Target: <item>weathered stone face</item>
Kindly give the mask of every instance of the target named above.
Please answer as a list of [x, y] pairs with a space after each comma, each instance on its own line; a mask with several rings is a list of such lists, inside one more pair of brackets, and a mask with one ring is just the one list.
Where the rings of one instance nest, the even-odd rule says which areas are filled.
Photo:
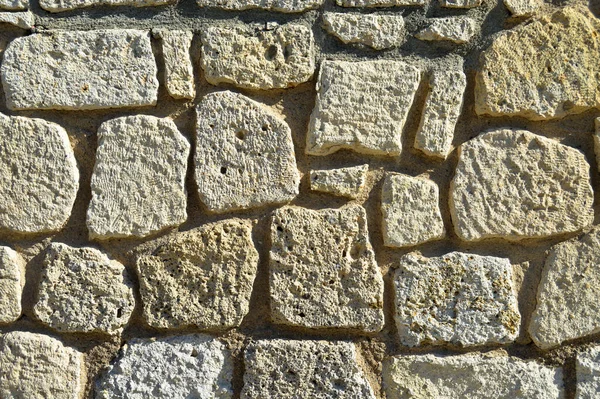
[[25, 282], [25, 261], [19, 254], [9, 247], [0, 246], [0, 324], [10, 323], [18, 319], [21, 315], [22, 310], [21, 301], [22, 292]]
[[513, 17], [528, 17], [534, 15], [541, 7], [544, 1], [538, 0], [503, 0], [503, 2], [506, 7], [511, 13]]
[[183, 98], [188, 99], [193, 99], [196, 93], [195, 88], [193, 65], [190, 56], [190, 49], [193, 38], [193, 31], [157, 29], [159, 30], [153, 30], [153, 35], [160, 38], [162, 43], [162, 53], [165, 66], [165, 73], [166, 87], [169, 94], [174, 98], [179, 99]]
[[323, 4], [323, 0], [196, 0], [197, 4], [202, 7], [210, 7], [219, 8], [227, 10], [236, 10], [259, 9], [289, 13], [293, 13], [300, 12], [319, 7]]
[[0, 9], [14, 11], [25, 10], [29, 8], [29, 1], [27, 0], [0, 0]]
[[344, 13], [325, 12], [323, 16], [324, 25], [328, 32], [338, 38], [344, 43], [353, 43], [362, 44], [378, 50], [398, 47], [404, 42], [406, 34], [403, 17], [399, 15], [350, 14]]
[[0, 23], [10, 24], [23, 29], [33, 29], [35, 22], [35, 18], [33, 13], [29, 11], [22, 12], [0, 12]]
[[142, 7], [163, 5], [175, 2], [175, 0], [40, 0], [40, 6], [45, 10], [51, 12], [63, 12], [87, 7], [110, 6], [123, 6]]
[[382, 7], [405, 6], [420, 6], [425, 5], [425, 0], [336, 0], [336, 5], [344, 7]]
[[358, 166], [325, 170], [312, 170], [310, 173], [310, 182], [311, 190], [328, 193], [334, 195], [346, 197], [353, 199], [358, 197], [366, 181], [366, 177], [368, 169], [368, 164]]
[[440, 3], [442, 7], [449, 8], [472, 8], [480, 6], [482, 4], [482, 0], [441, 0]]
[[576, 390], [575, 399], [592, 399], [596, 398], [600, 389], [600, 346], [595, 345], [582, 351], [577, 354], [576, 365], [577, 385]]
[[463, 44], [469, 42], [476, 33], [478, 29], [477, 22], [472, 18], [461, 16], [457, 17], [433, 18], [430, 25], [416, 34], [417, 39], [429, 41], [451, 41], [458, 44]]

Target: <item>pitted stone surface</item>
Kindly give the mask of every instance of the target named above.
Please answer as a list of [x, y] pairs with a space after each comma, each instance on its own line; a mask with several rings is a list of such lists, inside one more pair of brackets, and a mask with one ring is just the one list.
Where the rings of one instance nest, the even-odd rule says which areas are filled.
[[210, 7], [219, 8], [227, 10], [236, 10], [259, 9], [289, 13], [293, 13], [300, 12], [320, 7], [323, 3], [323, 0], [196, 0], [198, 5], [204, 7]]
[[157, 6], [169, 4], [175, 2], [175, 0], [40, 0], [40, 6], [47, 11], [52, 12], [63, 12], [88, 7], [111, 6], [125, 6], [138, 7]]
[[104, 239], [135, 236], [143, 237], [183, 223], [187, 219], [185, 179], [190, 146], [188, 142], [181, 134], [172, 120], [144, 115], [117, 118], [104, 122], [98, 130], [98, 148], [96, 154], [96, 161], [91, 181], [92, 195], [87, 214], [87, 224], [91, 238]]
[[229, 83], [242, 88], [255, 89], [272, 89], [293, 87], [312, 78], [315, 68], [315, 58], [314, 39], [311, 29], [307, 26], [294, 23], [290, 23], [269, 29], [252, 25], [234, 24], [236, 25], [211, 26], [202, 32], [202, 66], [207, 81], [214, 85]]
[[18, 27], [24, 29], [32, 29], [35, 23], [34, 14], [29, 11], [22, 12], [0, 12], [0, 23], [7, 23]]
[[457, 252], [453, 252], [440, 257], [426, 258], [414, 253], [409, 254], [401, 258], [394, 277], [395, 295], [395, 320], [401, 343], [408, 346], [427, 344], [439, 345], [449, 343], [454, 345], [467, 346], [510, 343], [516, 339], [518, 335], [521, 317], [518, 309], [517, 294], [513, 278], [513, 269], [508, 259], [488, 256], [482, 256]]
[[166, 87], [168, 92], [171, 97], [178, 99], [183, 98], [192, 99], [196, 96], [193, 67], [190, 55], [190, 49], [193, 37], [193, 31], [158, 29], [153, 31], [153, 35], [161, 39], [163, 60], [165, 64], [165, 73]]
[[486, 114], [496, 116], [520, 116], [535, 120], [543, 120], [563, 117], [569, 114], [579, 113], [592, 108], [600, 108], [600, 86], [597, 79], [600, 74], [600, 65], [597, 61], [600, 57], [600, 25], [597, 19], [584, 7], [579, 8], [565, 7], [550, 15], [540, 17], [527, 24], [520, 25], [499, 35], [488, 49], [481, 54], [481, 65], [476, 76], [475, 109], [478, 114]]
[[338, 209], [313, 210], [290, 206], [278, 209], [274, 214], [271, 226], [270, 277], [270, 301], [272, 317], [276, 323], [311, 328], [344, 328], [373, 333], [381, 330], [384, 322], [383, 307], [383, 278], [374, 258], [374, 252], [369, 241], [365, 210], [357, 204]]
[[472, 241], [495, 237], [511, 240], [546, 237], [580, 230], [593, 222], [593, 193], [590, 181], [589, 166], [582, 153], [575, 149], [524, 130], [510, 129], [499, 129], [482, 134], [459, 147], [459, 159], [454, 178], [450, 187], [450, 209], [457, 235], [463, 240]]
[[0, 246], [0, 324], [10, 323], [15, 321], [21, 316], [22, 310], [21, 302], [22, 292], [25, 282], [25, 261], [19, 254], [9, 247]]
[[59, 230], [65, 225], [70, 215], [79, 187], [79, 173], [73, 151], [66, 131], [59, 125], [39, 119], [20, 117], [10, 117], [0, 114], [0, 188], [0, 229], [6, 232], [29, 233], [47, 233]]
[[135, 303], [132, 286], [122, 264], [109, 258], [97, 249], [87, 247], [81, 248], [74, 248], [62, 243], [53, 243], [48, 247], [43, 263], [43, 268], [39, 285], [37, 302], [33, 310], [36, 317], [43, 323], [56, 330], [64, 332], [97, 332], [111, 334], [119, 333], [127, 323], [133, 311]]
[[218, 330], [239, 326], [244, 316], [248, 313], [250, 297], [258, 263], [258, 253], [254, 247], [251, 235], [253, 223], [237, 219], [233, 219], [204, 226], [184, 233], [180, 233], [166, 243], [161, 245], [149, 255], [140, 257], [137, 262], [137, 266], [144, 317], [149, 325], [159, 328], [176, 328], [192, 326], [207, 330]]
[[380, 60], [356, 62], [326, 60], [322, 62], [317, 87], [316, 105], [312, 113], [308, 131], [306, 153], [310, 155], [328, 155], [342, 149], [350, 149], [360, 153], [380, 155], [399, 155], [401, 151], [402, 132], [420, 80], [420, 71], [416, 67], [400, 61]]
[[598, 170], [600, 170], [600, 117], [599, 117], [595, 119], [595, 132], [593, 135], [594, 149], [596, 160]]
[[398, 47], [404, 42], [406, 33], [404, 21], [402, 15], [355, 14], [329, 12], [325, 12], [323, 16], [324, 25], [328, 32], [338, 38], [344, 43], [356, 43], [363, 44], [378, 50]]
[[469, 42], [477, 32], [478, 28], [477, 23], [473, 18], [462, 16], [457, 17], [435, 18], [430, 19], [431, 24], [426, 28], [417, 33], [416, 37], [421, 40], [432, 41], [451, 41], [458, 44], [463, 44]]
[[391, 247], [407, 247], [443, 238], [445, 234], [445, 229], [439, 206], [439, 188], [434, 182], [424, 178], [418, 178], [396, 173], [387, 173], [383, 184], [381, 204], [383, 237], [384, 245]]
[[358, 197], [365, 184], [368, 170], [368, 164], [358, 166], [324, 170], [311, 170], [310, 175], [310, 184], [311, 190], [354, 199]]
[[43, 109], [83, 110], [120, 107], [144, 106], [156, 104], [158, 86], [156, 65], [150, 42], [149, 33], [143, 31], [115, 29], [111, 30], [81, 31], [70, 32], [64, 31], [53, 31], [16, 38], [9, 45], [4, 53], [1, 69], [2, 80], [8, 108], [14, 110]]
[[27, 10], [29, 7], [29, 0], [0, 0], [0, 9], [4, 10], [17, 11]]
[[13, 331], [0, 336], [0, 397], [9, 399], [79, 399], [83, 397], [83, 391], [86, 377], [83, 369], [84, 365], [83, 354], [74, 349], [64, 346], [59, 340], [45, 335], [18, 331]]
[[120, 356], [96, 384], [96, 399], [185, 399], [189, 398], [208, 399], [230, 399], [234, 393], [231, 384], [233, 367], [230, 353], [222, 343], [210, 336], [196, 334], [157, 339], [133, 339], [122, 348]]
[[248, 345], [245, 354], [245, 366], [244, 383], [241, 399], [264, 398], [292, 399], [303, 398], [336, 399], [375, 399], [374, 393], [358, 364], [355, 346], [351, 342], [303, 341], [274, 339], [257, 341]]
[[382, 7], [405, 6], [421, 6], [425, 5], [426, 1], [424, 0], [336, 0], [336, 5], [344, 7]]
[[472, 8], [480, 6], [482, 4], [482, 0], [440, 0], [440, 3], [442, 7], [449, 8]]
[[506, 7], [511, 13], [513, 17], [528, 17], [533, 15], [540, 9], [543, 4], [543, 0], [503, 0], [503, 2]]
[[227, 91], [207, 94], [197, 108], [197, 115], [195, 165], [195, 176], [201, 201], [211, 212], [223, 212], [289, 202], [299, 193], [300, 176], [296, 166], [294, 149], [290, 128], [281, 117], [267, 107], [240, 94]]
[[577, 354], [576, 365], [577, 385], [576, 390], [575, 399], [596, 399], [600, 394], [600, 346], [593, 346], [582, 351]]

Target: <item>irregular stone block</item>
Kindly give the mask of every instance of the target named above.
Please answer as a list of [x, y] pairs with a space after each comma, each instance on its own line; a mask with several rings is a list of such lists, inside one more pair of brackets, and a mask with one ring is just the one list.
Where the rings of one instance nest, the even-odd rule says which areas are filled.
[[592, 206], [594, 201], [589, 172], [590, 167], [582, 153], [575, 149], [524, 130], [510, 129], [499, 129], [482, 134], [459, 147], [459, 161], [450, 188], [450, 209], [457, 235], [463, 240], [472, 241], [495, 237], [511, 240], [519, 240], [525, 238], [538, 238], [579, 231], [593, 222], [594, 213]]
[[0, 324], [10, 323], [15, 321], [21, 316], [22, 310], [21, 301], [22, 293], [25, 282], [25, 268], [26, 262], [19, 254], [9, 247], [0, 246]]
[[190, 146], [188, 142], [181, 134], [171, 119], [144, 115], [117, 118], [104, 122], [98, 130], [98, 146], [93, 174], [91, 180], [92, 195], [87, 214], [87, 222], [90, 238], [105, 239], [135, 236], [143, 237], [180, 224], [187, 220], [185, 179]]
[[381, 7], [404, 6], [422, 6], [426, 4], [425, 0], [336, 0], [336, 5], [344, 7]]
[[35, 21], [34, 14], [29, 11], [23, 12], [0, 12], [0, 23], [5, 23], [13, 25], [20, 28], [28, 30], [34, 28]]
[[289, 202], [299, 194], [300, 176], [296, 166], [294, 148], [290, 129], [283, 119], [268, 108], [240, 94], [226, 91], [207, 94], [197, 108], [197, 115], [195, 165], [195, 176], [201, 201], [211, 212], [224, 212]]
[[29, 7], [29, 0], [0, 0], [0, 9], [5, 10], [16, 11], [27, 10]]
[[8, 108], [13, 110], [46, 109], [82, 110], [152, 105], [156, 104], [157, 98], [158, 82], [156, 77], [157, 69], [152, 51], [148, 31], [114, 29], [112, 30], [80, 31], [71, 32], [63, 31], [45, 32], [17, 38], [11, 41], [4, 53], [2, 65], [0, 70]]
[[117, 261], [111, 260], [104, 254], [96, 249], [87, 247], [81, 248], [74, 248], [62, 243], [52, 243], [48, 248], [43, 261], [43, 268], [39, 284], [37, 301], [33, 310], [36, 317], [43, 323], [56, 330], [64, 332], [95, 332], [111, 334], [119, 333], [128, 322], [135, 305], [133, 289], [123, 265]]
[[595, 119], [595, 132], [593, 135], [594, 149], [596, 160], [598, 170], [600, 170], [600, 117], [599, 117]]
[[323, 4], [323, 0], [196, 0], [198, 5], [202, 7], [213, 7], [228, 10], [236, 10], [259, 9], [289, 13], [301, 12], [319, 7]]
[[340, 209], [324, 209], [319, 211], [289, 206], [275, 210], [271, 226], [270, 277], [270, 301], [272, 316], [275, 323], [312, 328], [343, 328], [372, 333], [380, 331], [384, 324], [383, 303], [383, 278], [376, 262], [368, 236], [366, 212], [360, 205], [350, 205]]
[[592, 108], [600, 108], [600, 85], [598, 81], [600, 74], [600, 36], [597, 32], [600, 28], [600, 24], [586, 7], [564, 7], [552, 14], [539, 17], [526, 24], [522, 24], [497, 36], [489, 48], [483, 52], [480, 59], [481, 65], [476, 76], [475, 99], [475, 111], [479, 114], [485, 114], [495, 116], [519, 116], [535, 120], [543, 120], [561, 118], [569, 114], [580, 113]]
[[112, 6], [127, 6], [136, 7], [159, 6], [174, 3], [176, 0], [40, 0], [40, 6], [47, 11], [52, 12], [62, 12], [89, 7]]
[[0, 365], [5, 366], [0, 368], [0, 397], [14, 399], [37, 398], [68, 399], [78, 399], [82, 397], [86, 379], [83, 354], [74, 349], [64, 346], [59, 340], [45, 335], [19, 331], [12, 331], [0, 336]]
[[379, 155], [399, 155], [401, 151], [402, 131], [420, 81], [420, 71], [416, 67], [400, 61], [382, 60], [354, 62], [324, 60], [322, 64], [317, 87], [317, 98], [315, 107], [312, 112], [307, 137], [306, 153], [310, 155], [328, 155], [342, 149], [350, 149], [360, 153]]
[[528, 17], [534, 15], [541, 7], [543, 3], [541, 0], [502, 0], [507, 9], [509, 10], [513, 17]]
[[66, 223], [70, 215], [79, 187], [79, 173], [73, 151], [66, 131], [59, 125], [39, 119], [20, 117], [10, 117], [0, 114], [0, 180], [4, 183], [0, 184], [0, 231], [21, 233], [48, 233], [60, 230]]
[[600, 391], [600, 346], [595, 346], [585, 349], [577, 354], [576, 367], [577, 382], [575, 399], [593, 399], [597, 398]]
[[312, 78], [315, 68], [314, 40], [312, 32], [308, 26], [295, 23], [291, 23], [267, 29], [251, 25], [210, 26], [202, 32], [202, 66], [204, 70], [206, 80], [212, 84], [229, 83], [241, 88], [256, 89], [273, 89], [293, 87]]
[[125, 399], [140, 398], [173, 399], [199, 398], [204, 399], [230, 399], [234, 393], [231, 384], [233, 367], [230, 353], [222, 343], [210, 336], [195, 334], [153, 339], [133, 339], [124, 346], [118, 359], [99, 380], [96, 385], [96, 399]]
[[196, 93], [194, 83], [194, 74], [192, 62], [190, 56], [190, 48], [192, 43], [193, 35], [193, 31], [175, 30], [159, 29], [153, 31], [153, 35], [161, 39], [162, 47], [162, 53], [165, 66], [165, 78], [167, 91], [171, 97], [178, 99], [182, 98], [193, 99]]
[[434, 41], [451, 41], [458, 44], [463, 44], [469, 42], [477, 32], [478, 28], [477, 23], [473, 18], [462, 16], [457, 17], [435, 18], [430, 19], [431, 23], [427, 28], [422, 30], [415, 35], [419, 40]]
[[356, 398], [375, 399], [374, 393], [358, 364], [355, 346], [351, 342], [303, 341], [274, 339], [257, 341], [248, 345], [245, 354], [245, 366], [244, 383], [241, 395], [241, 399], [262, 398], [271, 398], [288, 399], [301, 397], [310, 398], [352, 399]]
[[514, 357], [510, 357], [500, 351], [485, 354], [473, 353], [462, 355], [442, 357], [430, 354], [422, 355], [393, 357], [384, 363], [383, 379], [388, 399], [428, 398], [511, 399], [560, 399], [564, 397], [563, 375], [562, 368], [549, 367], [534, 361], [525, 361]]
[[442, 7], [449, 8], [472, 8], [480, 6], [482, 4], [482, 0], [440, 0], [440, 4]]
[[334, 195], [356, 199], [359, 195], [366, 182], [366, 178], [368, 170], [368, 164], [351, 167], [326, 170], [310, 170], [310, 190], [328, 193]]
[[399, 15], [354, 14], [343, 13], [325, 12], [323, 16], [324, 25], [328, 32], [338, 38], [344, 43], [357, 43], [366, 45], [378, 50], [398, 47], [404, 42], [406, 33], [403, 16]]
[[391, 247], [407, 247], [443, 238], [445, 234], [445, 229], [439, 206], [439, 187], [433, 182], [423, 178], [417, 178], [395, 173], [388, 173], [385, 178], [382, 190], [382, 202], [381, 206], [383, 235], [384, 245]]

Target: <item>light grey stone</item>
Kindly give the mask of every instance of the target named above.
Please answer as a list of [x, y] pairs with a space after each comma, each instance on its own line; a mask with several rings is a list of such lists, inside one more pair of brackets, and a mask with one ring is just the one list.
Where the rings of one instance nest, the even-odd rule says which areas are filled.
[[406, 31], [402, 15], [353, 14], [348, 13], [326, 12], [323, 14], [324, 25], [328, 32], [338, 38], [344, 43], [356, 43], [363, 44], [378, 50], [392, 48], [400, 46], [405, 41]]
[[506, 7], [511, 13], [513, 17], [528, 17], [533, 15], [541, 8], [543, 4], [543, 0], [503, 0], [503, 2]]
[[310, 170], [310, 190], [328, 193], [334, 195], [356, 199], [359, 195], [366, 182], [366, 178], [368, 170], [368, 164], [358, 166], [324, 170]]
[[426, 4], [426, 0], [336, 0], [336, 5], [344, 7], [383, 7], [406, 6], [422, 6]]
[[20, 11], [27, 10], [29, 7], [29, 0], [0, 0], [0, 10]]
[[478, 7], [482, 4], [482, 0], [440, 0], [440, 3], [442, 7], [449, 8], [471, 8]]
[[143, 31], [114, 29], [112, 30], [80, 31], [52, 31], [16, 38], [10, 43], [4, 53], [2, 65], [0, 70], [8, 108], [14, 110], [39, 109], [88, 110], [93, 109], [155, 105], [157, 100], [158, 81], [156, 77], [157, 69], [150, 43], [149, 33]]
[[236, 10], [259, 9], [288, 13], [295, 13], [317, 8], [323, 4], [323, 0], [196, 0], [198, 5], [202, 7], [210, 7], [219, 8], [227, 10]]
[[106, 6], [125, 6], [136, 7], [159, 6], [174, 3], [176, 0], [40, 0], [40, 5], [44, 10], [55, 13], [74, 10], [82, 8]]
[[166, 87], [168, 92], [171, 97], [178, 99], [184, 98], [189, 99], [193, 99], [196, 93], [195, 88], [193, 67], [190, 55], [190, 48], [192, 43], [193, 35], [193, 31], [176, 30], [158, 29], [153, 31], [154, 36], [160, 38], [162, 45], [162, 53], [164, 62]]
[[25, 11], [23, 12], [0, 12], [0, 23], [5, 23], [13, 25], [26, 30], [33, 29], [35, 22], [34, 14], [29, 11]]
[[25, 261], [19, 254], [9, 247], [0, 246], [0, 324], [4, 324], [14, 322], [21, 316], [22, 310], [21, 300], [23, 288], [25, 283]]
[[416, 37], [421, 40], [432, 41], [451, 41], [458, 44], [463, 44], [469, 42], [477, 32], [478, 28], [477, 21], [472, 18], [464, 16], [460, 16], [456, 17], [434, 18], [428, 20], [431, 22], [429, 26], [417, 33]]
[[576, 361], [576, 370], [577, 382], [575, 399], [597, 399], [600, 395], [600, 346], [596, 346], [590, 347], [578, 353]]

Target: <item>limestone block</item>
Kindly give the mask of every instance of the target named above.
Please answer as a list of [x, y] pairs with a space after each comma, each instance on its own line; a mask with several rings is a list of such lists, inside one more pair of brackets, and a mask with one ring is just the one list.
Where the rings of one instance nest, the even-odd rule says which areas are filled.
[[84, 366], [83, 354], [74, 349], [63, 345], [59, 340], [45, 335], [19, 331], [12, 331], [0, 336], [0, 390], [0, 397], [9, 399], [40, 399], [44, 398], [61, 399], [80, 399], [83, 395], [86, 377]]
[[416, 34], [416, 37], [421, 40], [432, 41], [451, 41], [458, 44], [463, 44], [469, 42], [478, 31], [477, 21], [472, 18], [463, 16], [459, 16], [457, 17], [433, 18], [432, 17], [430, 25]]
[[47, 233], [60, 230], [66, 223], [70, 215], [79, 187], [79, 173], [73, 151], [66, 131], [59, 125], [39, 119], [20, 117], [10, 117], [0, 114], [0, 181], [4, 182], [0, 186], [0, 231], [21, 233]]
[[506, 7], [511, 13], [513, 17], [528, 17], [533, 15], [540, 9], [543, 4], [543, 0], [503, 0], [503, 2]]
[[449, 8], [471, 8], [478, 7], [482, 4], [482, 0], [440, 0], [440, 3], [442, 7]]
[[323, 0], [196, 0], [198, 5], [202, 7], [210, 7], [219, 8], [227, 10], [236, 10], [259, 9], [288, 13], [294, 13], [301, 12], [319, 7], [323, 4]]
[[222, 343], [207, 335], [195, 334], [153, 339], [134, 339], [125, 344], [118, 359], [98, 381], [96, 385], [96, 399], [185, 399], [189, 398], [208, 399], [230, 399], [234, 393], [231, 384], [233, 367], [230, 353]]
[[306, 153], [310, 155], [328, 155], [342, 149], [350, 149], [357, 152], [367, 154], [395, 156], [401, 154], [402, 131], [420, 81], [420, 71], [416, 67], [400, 61], [380, 60], [355, 62], [326, 60], [322, 62], [317, 88], [317, 98], [315, 107], [312, 113], [308, 131]]
[[87, 214], [87, 222], [90, 238], [105, 239], [135, 236], [143, 237], [182, 223], [187, 219], [185, 179], [190, 146], [188, 142], [181, 134], [171, 119], [144, 115], [117, 118], [103, 122], [98, 131], [98, 146], [93, 174], [91, 180], [92, 195]]
[[20, 11], [27, 10], [29, 7], [29, 0], [0, 0], [0, 9], [5, 10], [16, 11]]
[[595, 133], [593, 134], [594, 150], [596, 157], [596, 161], [598, 170], [600, 170], [600, 117], [599, 117], [595, 119]]
[[233, 25], [211, 26], [202, 32], [202, 66], [207, 81], [214, 85], [229, 83], [242, 88], [255, 89], [278, 89], [296, 86], [311, 79], [315, 69], [315, 60], [314, 39], [311, 29], [307, 26], [295, 23], [290, 23], [284, 25], [267, 28], [241, 24]]
[[224, 212], [290, 202], [299, 192], [300, 176], [296, 166], [294, 148], [290, 128], [280, 116], [267, 107], [240, 94], [226, 91], [208, 94], [204, 97], [197, 110], [195, 165], [195, 176], [201, 201], [211, 212]]
[[169, 4], [175, 2], [175, 0], [40, 0], [40, 6], [47, 11], [56, 13], [89, 7], [112, 6], [123, 6], [138, 7], [157, 6]]
[[5, 23], [13, 25], [23, 29], [33, 29], [35, 22], [34, 14], [28, 10], [23, 12], [0, 12], [0, 23]]
[[593, 192], [590, 183], [589, 165], [580, 151], [524, 130], [512, 129], [499, 129], [484, 133], [460, 146], [458, 164], [450, 188], [450, 209], [457, 235], [463, 240], [472, 241], [495, 237], [511, 240], [519, 240], [525, 238], [539, 238], [579, 231], [593, 222]]
[[334, 195], [356, 199], [360, 193], [365, 184], [368, 170], [368, 164], [358, 166], [324, 170], [310, 170], [310, 190], [328, 193]]
[[426, 0], [336, 0], [336, 5], [344, 7], [382, 7], [405, 6], [422, 6], [426, 4]]
[[193, 35], [193, 31], [176, 30], [158, 29], [153, 31], [153, 35], [161, 39], [162, 47], [162, 53], [165, 66], [165, 73], [166, 87], [168, 92], [171, 97], [178, 99], [184, 98], [192, 100], [195, 96], [194, 74], [192, 62], [190, 56], [190, 48], [192, 43]]
[[255, 341], [248, 346], [245, 353], [245, 366], [244, 383], [241, 395], [241, 399], [262, 398], [272, 398], [285, 399], [300, 398], [347, 399], [375, 399], [374, 393], [358, 364], [355, 346], [351, 342], [304, 341], [275, 339]]
[[399, 46], [404, 43], [406, 32], [402, 15], [353, 14], [346, 13], [326, 12], [323, 14], [324, 25], [328, 32], [338, 38], [344, 43], [356, 43], [363, 44], [378, 50], [393, 48]]
[[576, 389], [575, 399], [596, 399], [600, 393], [600, 346], [595, 345], [582, 351], [577, 354], [576, 365], [577, 384]]
[[384, 324], [383, 303], [383, 278], [374, 257], [374, 252], [369, 241], [365, 209], [357, 205], [351, 205], [338, 209], [313, 210], [290, 206], [274, 211], [271, 227], [270, 276], [270, 294], [271, 316], [275, 323], [312, 328], [343, 328], [372, 333], [380, 331]]
[[10, 323], [15, 321], [21, 316], [22, 310], [21, 302], [22, 292], [25, 282], [25, 268], [26, 262], [19, 254], [9, 247], [0, 246], [0, 324]]
[[111, 334], [118, 334], [127, 323], [133, 311], [135, 303], [133, 289], [123, 265], [117, 261], [111, 260], [104, 254], [96, 249], [87, 247], [76, 248], [60, 243], [52, 243], [48, 248], [43, 261], [43, 268], [38, 289], [37, 301], [33, 310], [36, 317], [43, 323], [56, 330], [64, 332], [95, 332]]
[[88, 110], [93, 109], [155, 105], [157, 100], [158, 81], [156, 77], [157, 69], [152, 51], [148, 32], [123, 29], [89, 31], [51, 31], [18, 38], [11, 41], [4, 53], [2, 65], [0, 70], [8, 108], [14, 110], [39, 109]]

